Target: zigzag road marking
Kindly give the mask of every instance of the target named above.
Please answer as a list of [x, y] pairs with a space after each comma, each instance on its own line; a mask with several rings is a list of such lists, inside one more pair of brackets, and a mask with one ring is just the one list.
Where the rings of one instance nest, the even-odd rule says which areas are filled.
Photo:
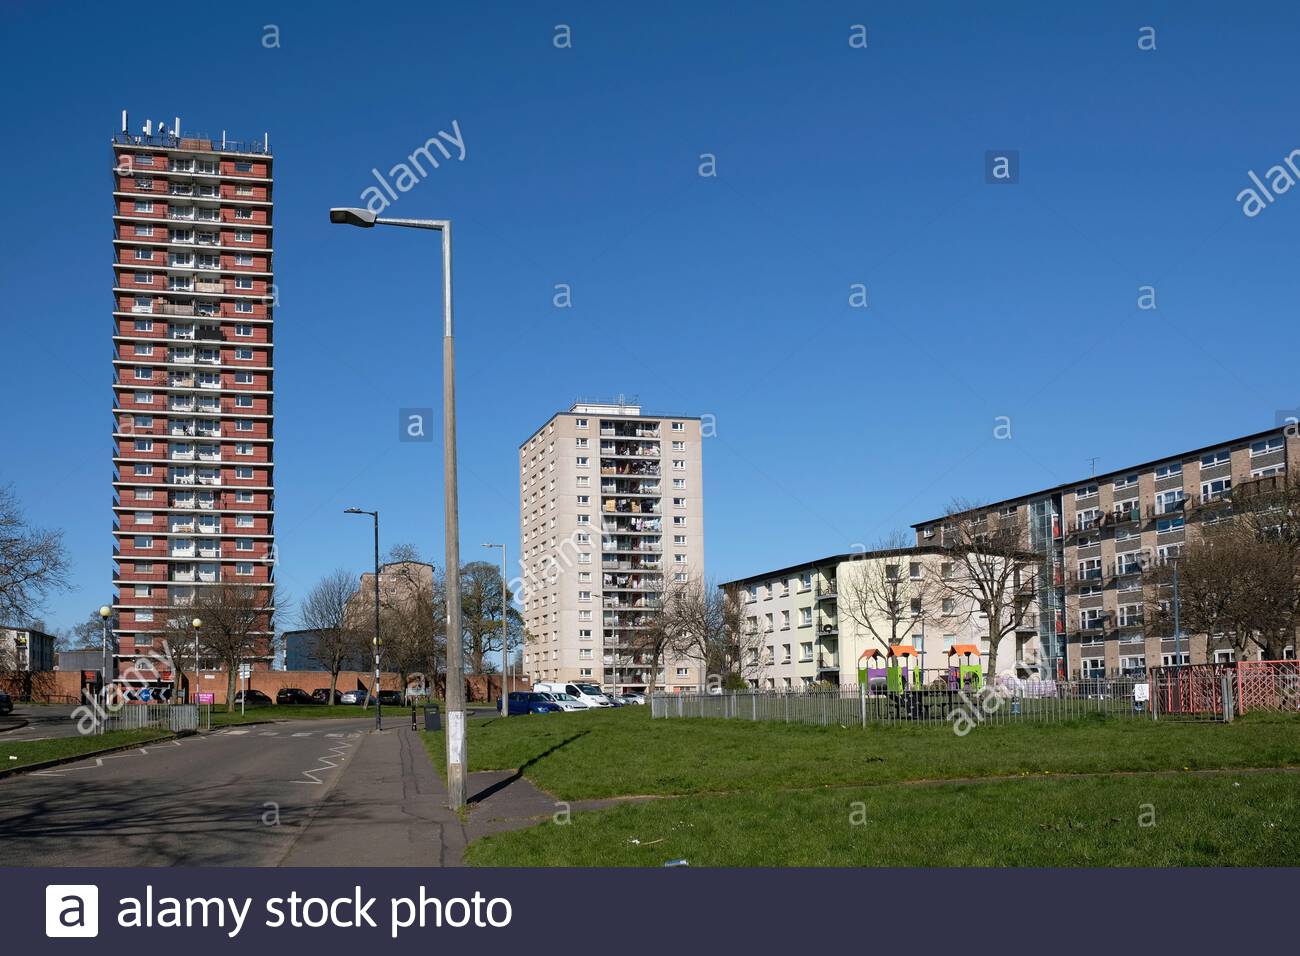
[[326, 755], [318, 758], [318, 766], [301, 773], [309, 779], [303, 780], [295, 780], [291, 782], [321, 785], [324, 781], [316, 775], [330, 769], [337, 768], [345, 756], [344, 751], [350, 749], [355, 745], [346, 743], [330, 748], [330, 754], [334, 756]]
[[143, 755], [148, 755], [150, 751], [163, 747], [182, 747], [182, 742], [178, 740], [172, 740], [164, 743], [143, 747], [133, 750], [123, 751], [94, 758], [94, 763], [81, 766], [73, 766], [69, 765], [38, 771], [33, 771], [29, 776], [61, 776], [71, 773], [86, 770], [103, 768], [105, 761]]

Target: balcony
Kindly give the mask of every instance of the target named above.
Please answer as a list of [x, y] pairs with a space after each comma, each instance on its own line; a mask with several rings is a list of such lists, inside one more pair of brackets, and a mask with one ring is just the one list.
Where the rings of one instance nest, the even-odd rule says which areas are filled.
[[816, 588], [816, 601], [835, 599], [837, 596], [837, 581], [833, 579], [825, 580], [819, 579]]

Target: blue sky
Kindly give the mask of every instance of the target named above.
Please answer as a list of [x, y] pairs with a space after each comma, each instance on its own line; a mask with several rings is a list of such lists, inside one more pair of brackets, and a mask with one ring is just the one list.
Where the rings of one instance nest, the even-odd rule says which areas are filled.
[[[707, 573], [724, 579], [839, 551], [939, 513], [950, 497], [999, 498], [1103, 470], [1271, 426], [1279, 409], [1296, 408], [1299, 188], [1247, 219], [1235, 196], [1300, 144], [1294, 56], [1300, 10], [1289, 4], [1239, 17], [1201, 4], [784, 4], [631, 6], [575, 3], [374, 5], [242, 4], [152, 32], [112, 5], [5, 4], [1, 63], [7, 95], [4, 394], [2, 481], [13, 484], [35, 523], [65, 528], [75, 589], [49, 603], [48, 624], [70, 626], [107, 598], [111, 581], [110, 140], [125, 107], [133, 120], [181, 117], [183, 130], [256, 137], [269, 130], [276, 161], [278, 579], [298, 597], [326, 570], [367, 564], [369, 525], [339, 512], [350, 504], [382, 510], [384, 545], [409, 540], [442, 561], [440, 445], [398, 443], [398, 408], [438, 405], [440, 385], [435, 237], [402, 230], [357, 231], [328, 225], [328, 206], [357, 203], [375, 167], [386, 170], [456, 119], [467, 148], [394, 203], [389, 214], [454, 219], [463, 557], [477, 558], [481, 540], [517, 541], [516, 447], [540, 422], [580, 397], [637, 396], [648, 411], [717, 417], [704, 451]], [[1019, 151], [1019, 184], [985, 183], [987, 150]], [[1155, 286], [1157, 310], [1136, 308], [1141, 285]], [[572, 287], [572, 308], [553, 307], [556, 283]], [[868, 287], [868, 308], [849, 307], [852, 284]], [[698, 176], [701, 153], [716, 155], [717, 177]], [[1137, 50], [1141, 27], [1155, 28], [1156, 51]], [[866, 25], [867, 49], [849, 47], [852, 24]], [[997, 416], [1011, 417], [1012, 439], [993, 439]], [[555, 48], [556, 24], [572, 28], [572, 48]], [[279, 49], [263, 46], [268, 23], [279, 29]]]

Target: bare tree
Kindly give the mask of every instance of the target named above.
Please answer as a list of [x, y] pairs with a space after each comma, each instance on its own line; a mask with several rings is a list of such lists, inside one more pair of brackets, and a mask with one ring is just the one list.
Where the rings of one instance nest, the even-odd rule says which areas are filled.
[[[1200, 526], [1177, 558], [1180, 623], [1184, 630], [1227, 642], [1240, 658], [1257, 646], [1265, 659], [1281, 660], [1288, 644], [1295, 642], [1300, 621], [1300, 479], [1276, 476], [1236, 487], [1229, 498], [1231, 512], [1223, 512], [1225, 520]], [[1163, 623], [1171, 617], [1173, 563], [1157, 563], [1147, 571], [1148, 600]], [[1226, 502], [1207, 502], [1210, 507], [1225, 509]]]
[[745, 627], [743, 606], [738, 594], [730, 590], [718, 588], [714, 582], [700, 577], [692, 577], [684, 582], [677, 582], [666, 592], [661, 613], [666, 615], [671, 638], [666, 646], [676, 653], [696, 659], [703, 665], [707, 681], [720, 681], [723, 686], [747, 686], [746, 676], [762, 667], [761, 655], [755, 653], [761, 645], [761, 637]]
[[906, 642], [916, 630], [935, 619], [941, 587], [913, 550], [905, 536], [896, 533], [877, 544], [873, 550], [842, 566], [838, 572], [836, 585], [838, 613], [847, 617], [877, 640], [883, 650]]
[[36, 614], [40, 605], [52, 592], [67, 589], [68, 563], [60, 531], [35, 528], [27, 522], [11, 487], [3, 485], [0, 489], [0, 622], [18, 624], [30, 622]]
[[424, 563], [416, 546], [410, 543], [398, 543], [391, 546], [388, 552], [386, 560], [389, 563], [400, 563], [409, 562]]
[[938, 580], [940, 593], [953, 599], [957, 608], [973, 608], [985, 619], [988, 648], [988, 674], [996, 675], [999, 644], [1004, 637], [1023, 628], [1034, 596], [1034, 580], [1043, 559], [1032, 550], [1027, 524], [1020, 521], [1003, 519], [977, 504], [955, 499], [950, 505], [942, 522], [940, 548], [948, 566], [941, 571]]
[[194, 645], [195, 635], [186, 622], [195, 616], [203, 622], [197, 636], [200, 654], [222, 666], [227, 672], [227, 712], [233, 711], [240, 665], [260, 655], [262, 641], [271, 644], [271, 639], [261, 635], [270, 629], [272, 614], [278, 604], [284, 604], [279, 589], [226, 582], [210, 587], [199, 588], [193, 603], [186, 607], [184, 617], [178, 615], [167, 625], [175, 640], [172, 646]]
[[437, 694], [440, 690], [439, 663], [445, 653], [445, 581], [436, 568], [421, 563], [420, 568], [427, 569], [427, 574], [398, 573], [393, 588], [381, 604], [381, 622], [383, 665], [398, 674], [404, 687], [413, 675], [422, 675]]
[[[499, 655], [501, 648], [502, 583], [499, 569], [491, 563], [476, 561], [465, 564], [461, 569], [462, 623], [464, 634], [464, 658], [472, 674], [486, 673], [489, 664], [496, 666], [492, 656]], [[506, 596], [508, 653], [510, 647], [520, 646], [523, 639], [523, 618], [512, 606], [513, 597], [507, 588]]]
[[300, 621], [303, 627], [312, 631], [310, 651], [316, 662], [330, 673], [330, 692], [327, 704], [334, 705], [339, 675], [347, 663], [363, 659], [369, 644], [369, 638], [350, 624], [348, 613], [348, 602], [354, 591], [356, 578], [352, 573], [342, 569], [337, 569], [324, 577], [307, 593], [300, 610]]

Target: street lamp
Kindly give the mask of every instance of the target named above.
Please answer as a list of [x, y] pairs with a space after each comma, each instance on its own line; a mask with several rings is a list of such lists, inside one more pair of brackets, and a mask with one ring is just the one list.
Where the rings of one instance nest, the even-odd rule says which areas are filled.
[[195, 683], [193, 692], [191, 694], [192, 699], [190, 703], [197, 703], [197, 690], [199, 679], [199, 633], [202, 623], [201, 618], [195, 617], [190, 621], [194, 636], [195, 668]]
[[501, 584], [502, 620], [501, 679], [501, 711], [503, 717], [508, 717], [508, 692], [506, 688], [506, 680], [508, 669], [508, 609], [506, 575], [506, 544], [485, 543], [481, 546], [488, 549], [497, 548], [501, 549]]
[[439, 231], [442, 235], [443, 305], [444, 336], [443, 342], [444, 509], [447, 625], [447, 676], [446, 704], [448, 721], [446, 737], [449, 808], [458, 810], [466, 802], [466, 770], [464, 673], [462, 661], [460, 579], [455, 413], [454, 349], [452, 312], [451, 221], [406, 219], [380, 217], [366, 209], [333, 207], [330, 211], [330, 222], [368, 228], [377, 224]]
[[108, 645], [108, 626], [112, 611], [111, 606], [105, 605], [99, 608], [99, 614], [102, 624], [102, 682], [101, 692], [103, 697], [100, 718], [102, 730], [105, 726], [107, 712], [108, 696], [107, 692], [109, 680]]
[[380, 608], [379, 585], [380, 568], [379, 561], [379, 512], [353, 508], [347, 508], [344, 513], [369, 515], [373, 518], [374, 528], [374, 636], [372, 640], [374, 660], [374, 689], [376, 708], [376, 731], [382, 731], [382, 719], [381, 704], [379, 700], [380, 668], [380, 649], [381, 645], [380, 628]]

